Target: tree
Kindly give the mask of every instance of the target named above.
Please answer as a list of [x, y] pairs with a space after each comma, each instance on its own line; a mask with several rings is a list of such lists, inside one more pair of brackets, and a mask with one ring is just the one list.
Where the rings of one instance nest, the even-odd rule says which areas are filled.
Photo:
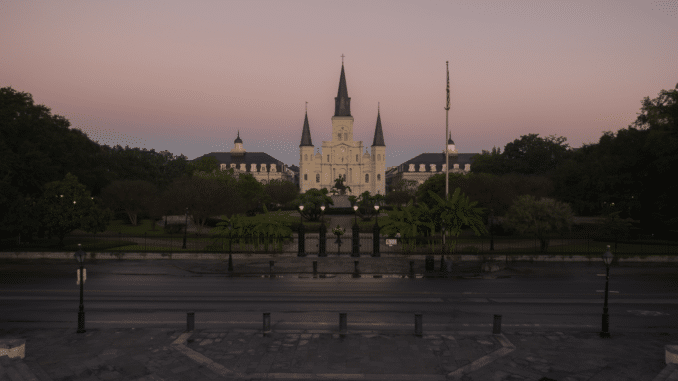
[[614, 240], [615, 245], [614, 250], [617, 251], [617, 244], [620, 239], [627, 237], [630, 230], [631, 224], [629, 221], [620, 218], [620, 213], [618, 210], [617, 212], [613, 212], [607, 215], [605, 219], [599, 228], [599, 232], [603, 237]]
[[199, 158], [195, 160], [189, 162], [187, 168], [187, 172], [192, 175], [195, 172], [199, 171], [208, 173], [219, 170], [219, 161], [215, 157], [206, 155]]
[[321, 190], [315, 188], [311, 188], [304, 193], [299, 195], [297, 199], [293, 202], [297, 205], [303, 205], [304, 209], [299, 213], [309, 221], [320, 221], [321, 211], [320, 206], [324, 204], [325, 206], [334, 205], [332, 198], [326, 195], [330, 192], [325, 188]]
[[647, 137], [641, 151], [647, 159], [643, 181], [642, 199], [644, 216], [643, 221], [644, 225], [657, 229], [678, 228], [678, 203], [675, 196], [678, 191], [678, 186], [672, 179], [678, 171], [678, 83], [675, 88], [670, 90], [661, 90], [657, 98], [651, 99], [647, 97], [643, 99], [641, 110], [633, 126], [647, 132]]
[[569, 147], [565, 137], [550, 136], [546, 138], [539, 137], [538, 134], [528, 134], [507, 144], [504, 149], [503, 155], [507, 169], [512, 172], [527, 174], [545, 174], [554, 170], [562, 161], [568, 157], [569, 151]]
[[540, 250], [546, 253], [550, 236], [555, 233], [562, 233], [570, 230], [573, 220], [573, 214], [569, 205], [555, 200], [547, 198], [537, 199], [530, 195], [524, 195], [517, 198], [507, 213], [504, 222], [507, 227], [520, 233], [534, 235], [540, 242]]
[[89, 193], [86, 189], [84, 185], [80, 184], [75, 176], [68, 173], [62, 181], [51, 182], [46, 185], [44, 194], [40, 202], [40, 207], [44, 211], [43, 220], [49, 231], [59, 237], [59, 244], [63, 245], [64, 236], [76, 229], [81, 228], [84, 221], [88, 226], [90, 221], [83, 218], [96, 212], [97, 208]]
[[270, 181], [264, 185], [264, 191], [269, 198], [276, 204], [280, 205], [284, 205], [296, 199], [299, 194], [299, 191], [295, 184], [291, 182], [286, 180], [281, 180], [275, 179]]
[[493, 147], [491, 152], [486, 150], [482, 150], [482, 153], [472, 156], [473, 164], [471, 168], [471, 173], [485, 173], [499, 175], [510, 172], [507, 168], [505, 157], [501, 153], [501, 148]]
[[95, 235], [96, 233], [105, 232], [113, 216], [113, 212], [108, 208], [104, 207], [99, 201], [95, 200], [91, 208], [84, 213], [81, 222], [81, 229], [86, 232]]
[[52, 115], [50, 109], [43, 105], [35, 105], [31, 94], [16, 91], [10, 87], [0, 88], [0, 217], [0, 230], [8, 234], [15, 234], [20, 231], [28, 232], [32, 227], [20, 225], [24, 222], [33, 223], [24, 219], [23, 203], [26, 198], [33, 200], [42, 197], [47, 183], [62, 180], [67, 173], [72, 173], [89, 189], [97, 192], [107, 181], [106, 169], [100, 165], [101, 147], [90, 139], [80, 130], [70, 128], [70, 122], [62, 116]]
[[436, 218], [436, 224], [439, 226], [445, 225], [446, 233], [453, 237], [458, 237], [464, 227], [472, 228], [476, 235], [480, 235], [486, 232], [482, 217], [484, 212], [483, 208], [477, 207], [477, 202], [471, 202], [467, 196], [461, 192], [461, 188], [456, 188], [454, 192], [448, 200], [442, 198], [430, 191], [430, 196], [437, 201], [437, 205], [433, 209], [432, 213]]
[[401, 207], [407, 203], [414, 198], [411, 192], [405, 191], [390, 191], [385, 197], [385, 203], [396, 206]]
[[246, 209], [246, 205], [239, 194], [238, 190], [231, 186], [225, 186], [215, 180], [198, 177], [191, 177], [186, 176], [175, 179], [168, 189], [166, 195], [171, 210], [184, 212], [188, 207], [188, 213], [197, 228], [198, 234], [202, 234], [202, 231], [208, 218], [224, 214], [230, 218], [233, 214], [243, 213]]
[[255, 215], [257, 208], [271, 202], [272, 200], [264, 190], [264, 186], [262, 183], [255, 179], [253, 175], [248, 173], [240, 173], [237, 180], [236, 186], [241, 197], [247, 208], [247, 214], [251, 216]]
[[113, 209], [118, 210], [124, 210], [127, 214], [132, 225], [136, 226], [138, 222], [137, 218], [138, 214], [149, 209], [149, 204], [160, 195], [156, 186], [147, 181], [139, 180], [124, 180], [122, 181], [115, 181], [102, 190], [101, 196], [106, 204]]

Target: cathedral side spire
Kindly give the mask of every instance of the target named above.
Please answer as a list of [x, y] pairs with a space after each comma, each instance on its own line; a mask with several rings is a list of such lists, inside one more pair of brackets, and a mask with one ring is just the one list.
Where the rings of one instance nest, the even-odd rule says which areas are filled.
[[335, 116], [351, 116], [350, 109], [350, 98], [348, 97], [343, 60], [342, 56], [342, 65], [338, 93], [337, 97], [335, 97]]
[[382, 127], [380, 116], [379, 105], [378, 107], [378, 115], [376, 124], [374, 137], [372, 146], [385, 146], [384, 141]]
[[310, 129], [308, 119], [307, 112], [306, 110], [305, 117], [302, 133], [302, 136], [300, 146], [309, 146], [313, 147], [313, 145], [311, 139]]

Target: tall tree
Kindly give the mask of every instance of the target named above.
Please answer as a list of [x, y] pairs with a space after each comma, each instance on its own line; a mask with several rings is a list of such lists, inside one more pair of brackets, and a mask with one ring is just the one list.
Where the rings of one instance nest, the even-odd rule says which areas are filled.
[[272, 202], [277, 204], [284, 205], [296, 199], [299, 194], [299, 191], [295, 184], [289, 181], [283, 180], [279, 180], [275, 179], [270, 181], [264, 185], [264, 191], [272, 201]]
[[221, 183], [215, 180], [198, 177], [191, 177], [185, 176], [176, 179], [167, 190], [168, 198], [172, 202], [171, 209], [174, 210], [184, 211], [188, 207], [188, 213], [197, 228], [199, 234], [201, 234], [208, 218], [221, 215], [225, 215], [229, 218], [235, 214], [244, 213], [246, 206], [237, 189], [231, 186], [225, 186]]
[[546, 252], [548, 247], [549, 240], [552, 235], [556, 233], [563, 233], [570, 230], [573, 220], [573, 213], [569, 205], [555, 200], [547, 198], [537, 199], [530, 195], [519, 196], [507, 213], [504, 223], [509, 229], [514, 230], [522, 234], [534, 235], [540, 242], [540, 247], [542, 252]]
[[68, 173], [62, 181], [49, 182], [45, 187], [45, 191], [40, 201], [40, 205], [43, 212], [42, 218], [49, 231], [59, 237], [59, 242], [62, 246], [64, 237], [69, 233], [76, 229], [83, 227], [83, 222], [85, 222], [85, 228], [89, 228], [89, 219], [85, 219], [86, 216], [90, 216], [96, 212], [97, 207], [85, 186], [79, 183], [77, 177]]
[[132, 225], [138, 225], [138, 220], [137, 218], [140, 213], [149, 209], [149, 204], [156, 198], [160, 196], [157, 187], [148, 181], [138, 180], [124, 180], [122, 181], [115, 181], [102, 190], [101, 196], [107, 206], [115, 210], [124, 210], [127, 214]]

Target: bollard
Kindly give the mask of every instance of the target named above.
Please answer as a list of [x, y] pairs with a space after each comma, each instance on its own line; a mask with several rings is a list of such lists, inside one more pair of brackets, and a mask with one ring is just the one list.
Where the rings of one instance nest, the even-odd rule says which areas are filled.
[[422, 314], [415, 314], [415, 335], [420, 337], [423, 335], [422, 318]]
[[442, 274], [445, 274], [447, 269], [446, 268], [445, 259], [444, 255], [441, 255], [440, 270]]
[[425, 258], [425, 270], [428, 274], [429, 273], [434, 271], [434, 259], [433, 255], [427, 255]]
[[233, 267], [232, 256], [229, 252], [228, 267], [228, 272], [233, 272]]
[[355, 274], [359, 274], [360, 273], [359, 270], [359, 261], [354, 261], [354, 272]]
[[317, 261], [313, 261], [313, 273], [316, 274], [317, 274]]
[[187, 332], [195, 331], [194, 330], [195, 312], [188, 312], [187, 315]]
[[340, 313], [340, 333], [345, 334], [347, 331], [347, 313]]
[[273, 273], [274, 263], [274, 261], [269, 261], [269, 272], [272, 273]]
[[263, 332], [265, 333], [270, 332], [270, 313], [263, 313]]
[[410, 269], [410, 277], [414, 278], [414, 261], [410, 261], [409, 263]]
[[501, 334], [501, 321], [502, 315], [494, 315], [493, 334]]

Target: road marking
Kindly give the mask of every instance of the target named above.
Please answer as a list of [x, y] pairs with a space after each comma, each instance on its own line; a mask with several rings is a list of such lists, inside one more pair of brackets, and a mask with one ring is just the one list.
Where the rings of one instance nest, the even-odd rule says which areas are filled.
[[[609, 293], [619, 293], [619, 291], [609, 291]], [[596, 292], [606, 292], [603, 290], [596, 290]]]

